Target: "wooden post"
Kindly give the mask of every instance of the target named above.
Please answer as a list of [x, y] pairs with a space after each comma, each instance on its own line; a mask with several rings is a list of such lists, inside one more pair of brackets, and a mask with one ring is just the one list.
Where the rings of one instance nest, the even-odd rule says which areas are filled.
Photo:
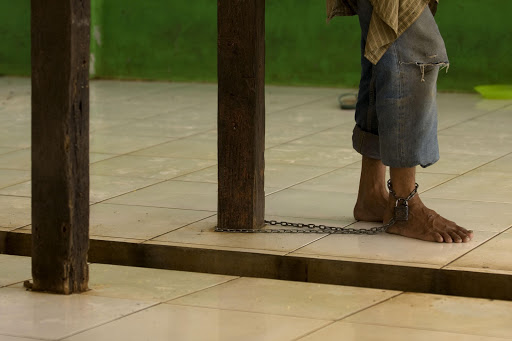
[[218, 170], [219, 191], [218, 196], [218, 226], [222, 228], [245, 229], [255, 229], [264, 226], [264, 149], [265, 145], [264, 136], [265, 123], [264, 90], [265, 48], [264, 37], [265, 0], [218, 0]]
[[89, 76], [90, 0], [31, 0], [32, 77], [32, 260], [33, 290], [69, 294], [88, 290], [88, 274], [87, 255], [89, 244]]

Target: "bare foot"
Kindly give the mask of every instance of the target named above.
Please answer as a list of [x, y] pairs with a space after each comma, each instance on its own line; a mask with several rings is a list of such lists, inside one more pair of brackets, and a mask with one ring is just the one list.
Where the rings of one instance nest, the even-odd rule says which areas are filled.
[[379, 193], [359, 194], [354, 209], [353, 213], [355, 219], [359, 221], [376, 222], [382, 222], [386, 209], [388, 200], [387, 197], [387, 192], [383, 193]]
[[387, 206], [388, 194], [386, 187], [385, 174], [386, 176], [386, 168], [380, 160], [373, 159], [363, 156], [360, 180], [357, 200], [353, 211], [354, 217], [358, 221], [381, 222], [383, 221], [383, 216]]
[[[387, 229], [387, 233], [396, 234], [411, 238], [440, 243], [454, 243], [469, 242], [473, 237], [473, 232], [462, 227], [451, 221], [444, 218], [432, 210], [426, 207], [417, 195], [409, 203], [409, 220], [397, 222]], [[384, 222], [388, 222], [392, 217], [396, 200], [390, 195], [386, 211], [384, 215]]]

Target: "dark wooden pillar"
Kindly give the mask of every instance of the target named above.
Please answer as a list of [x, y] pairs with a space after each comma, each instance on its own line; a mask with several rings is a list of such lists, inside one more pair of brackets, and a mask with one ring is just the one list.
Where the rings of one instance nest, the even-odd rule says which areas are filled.
[[265, 122], [264, 89], [265, 51], [264, 34], [265, 0], [218, 0], [218, 171], [219, 191], [218, 196], [218, 226], [222, 228], [245, 229], [261, 228], [264, 224], [264, 136]]
[[31, 0], [32, 76], [32, 256], [33, 290], [67, 294], [88, 290], [88, 274], [87, 255], [89, 242], [89, 75], [90, 0]]

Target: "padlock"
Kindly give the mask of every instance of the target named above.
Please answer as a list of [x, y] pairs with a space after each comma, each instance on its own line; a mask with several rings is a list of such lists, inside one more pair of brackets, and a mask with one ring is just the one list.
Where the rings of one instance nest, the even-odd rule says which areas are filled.
[[408, 205], [407, 201], [403, 200], [397, 200], [396, 203], [394, 210], [394, 217], [395, 221], [407, 221], [408, 219]]

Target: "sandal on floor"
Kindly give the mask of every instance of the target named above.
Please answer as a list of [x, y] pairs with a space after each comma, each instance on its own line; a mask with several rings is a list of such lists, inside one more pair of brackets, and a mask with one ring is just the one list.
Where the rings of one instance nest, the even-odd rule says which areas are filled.
[[343, 110], [351, 110], [356, 109], [357, 100], [358, 94], [356, 93], [344, 93], [339, 96], [338, 99], [340, 107]]

